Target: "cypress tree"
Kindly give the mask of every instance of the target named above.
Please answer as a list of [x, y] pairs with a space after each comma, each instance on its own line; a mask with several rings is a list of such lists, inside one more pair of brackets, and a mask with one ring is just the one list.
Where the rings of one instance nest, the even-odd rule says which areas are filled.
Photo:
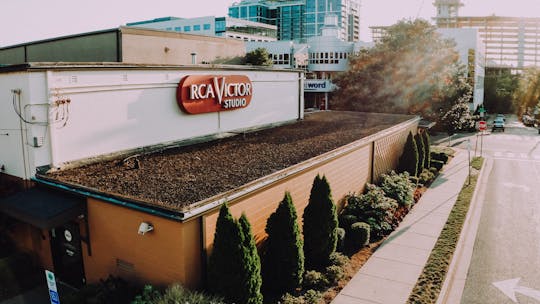
[[242, 251], [243, 255], [243, 285], [237, 289], [240, 299], [237, 303], [248, 304], [263, 304], [263, 297], [261, 293], [262, 278], [261, 277], [261, 264], [257, 249], [252, 233], [251, 226], [245, 214], [242, 214], [238, 222], [240, 226], [243, 237]]
[[301, 284], [304, 271], [304, 260], [303, 245], [297, 220], [297, 215], [296, 210], [289, 192], [286, 192], [283, 199], [274, 213], [268, 218], [265, 231], [268, 235], [266, 242], [266, 249], [263, 258], [263, 274], [264, 290], [280, 295], [286, 292], [292, 292]]
[[232, 216], [226, 204], [223, 204], [218, 217], [214, 237], [213, 249], [208, 264], [208, 287], [210, 292], [225, 298], [227, 302], [236, 303], [240, 303], [239, 291], [243, 283], [244, 278], [243, 275], [243, 248], [244, 240], [240, 225]]
[[398, 173], [407, 172], [412, 176], [417, 176], [418, 158], [418, 153], [417, 146], [413, 137], [412, 133], [410, 132], [405, 143], [402, 155], [400, 156], [398, 164]]
[[418, 155], [417, 175], [418, 176], [422, 173], [425, 163], [424, 165], [425, 153], [424, 142], [421, 134], [417, 133], [414, 137], [415, 142], [417, 147]]
[[336, 207], [332, 199], [330, 186], [325, 176], [321, 178], [318, 174], [313, 183], [308, 204], [305, 209], [303, 215], [304, 252], [306, 265], [308, 269], [323, 268], [328, 262], [330, 255], [335, 251], [337, 243], [337, 232], [338, 224]]
[[431, 162], [430, 149], [430, 138], [428, 133], [426, 129], [422, 134], [422, 138], [424, 143], [424, 168], [428, 169], [432, 166], [430, 166]]

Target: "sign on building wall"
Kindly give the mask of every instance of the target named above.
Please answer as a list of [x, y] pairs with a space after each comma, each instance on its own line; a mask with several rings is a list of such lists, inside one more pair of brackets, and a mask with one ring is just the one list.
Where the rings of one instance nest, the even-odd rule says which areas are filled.
[[329, 81], [331, 80], [323, 79], [306, 79], [304, 82], [304, 91], [307, 92], [330, 92], [334, 91], [335, 87], [336, 86]]
[[190, 114], [198, 114], [233, 110], [247, 107], [251, 100], [253, 92], [252, 84], [249, 78], [243, 75], [225, 75], [221, 76], [215, 75], [191, 75], [183, 78], [180, 82], [177, 89], [177, 101], [180, 107], [186, 112]]

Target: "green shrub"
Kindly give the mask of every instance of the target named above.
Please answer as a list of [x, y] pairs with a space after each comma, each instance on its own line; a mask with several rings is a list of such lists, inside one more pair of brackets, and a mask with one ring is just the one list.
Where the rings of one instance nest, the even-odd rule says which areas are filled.
[[320, 303], [322, 296], [323, 295], [319, 292], [311, 289], [306, 291], [303, 297], [304, 299], [304, 303], [309, 304], [316, 304]]
[[[212, 296], [199, 292], [190, 291], [179, 284], [173, 284], [167, 288], [157, 301], [153, 302], [156, 304], [174, 304], [178, 303], [201, 304], [226, 304], [222, 299], [218, 297]], [[142, 304], [141, 302], [136, 304]]]
[[308, 204], [305, 209], [303, 215], [304, 252], [305, 258], [305, 262], [308, 269], [312, 269], [319, 268], [326, 265], [331, 254], [336, 250], [337, 242], [337, 232], [338, 224], [336, 207], [332, 199], [330, 186], [325, 176], [321, 177], [317, 175], [313, 183]]
[[134, 299], [131, 303], [132, 304], [157, 304], [161, 297], [162, 296], [160, 291], [156, 290], [152, 285], [145, 285], [141, 294], [136, 296]]
[[430, 147], [431, 143], [430, 142], [430, 137], [427, 131], [424, 131], [422, 134], [422, 138], [424, 145], [424, 158], [425, 156], [424, 163], [424, 167], [425, 169], [429, 169], [431, 167], [430, 162], [431, 161], [430, 152], [431, 148]]
[[352, 214], [344, 214], [342, 213], [339, 218], [340, 218], [339, 222], [339, 226], [347, 231], [349, 230], [351, 225], [356, 222], [358, 222], [358, 217]]
[[289, 192], [287, 192], [284, 198], [274, 213], [268, 218], [266, 226], [266, 232], [268, 235], [265, 246], [265, 251], [263, 257], [263, 274], [264, 290], [268, 290], [276, 293], [281, 294], [287, 291], [294, 291], [302, 282], [302, 278], [304, 270], [304, 264], [303, 245], [297, 221], [296, 210]]
[[303, 280], [303, 285], [304, 289], [321, 289], [327, 286], [328, 285], [328, 281], [326, 277], [320, 272], [314, 270], [310, 270], [305, 272]]
[[400, 206], [405, 206], [409, 208], [413, 203], [415, 199], [413, 199], [415, 187], [413, 183], [411, 182], [409, 174], [406, 172], [399, 174], [391, 170], [390, 174], [381, 174], [381, 188], [384, 192], [386, 196], [390, 198], [395, 199]]
[[424, 167], [425, 151], [424, 142], [421, 134], [417, 133], [414, 137], [416, 146], [417, 148], [418, 156], [418, 160], [416, 173], [417, 177], [422, 171]]
[[418, 158], [419, 160], [417, 145], [411, 132], [409, 134], [405, 143], [403, 151], [399, 159], [398, 164], [398, 173], [407, 172], [412, 176], [417, 176]]
[[279, 303], [284, 304], [312, 304], [325, 303], [320, 301], [322, 301], [322, 294], [316, 290], [310, 289], [305, 292], [304, 295], [298, 296], [294, 296], [288, 293], [283, 296], [280, 300]]
[[372, 184], [368, 184], [366, 187], [367, 192], [359, 196], [349, 196], [347, 199], [347, 203], [343, 211], [344, 214], [352, 214], [357, 216], [358, 220], [366, 223], [370, 225], [370, 237], [372, 241], [379, 239], [391, 232], [397, 224], [394, 214], [398, 207], [396, 200], [386, 197], [384, 191], [380, 188]]
[[237, 303], [254, 304], [263, 304], [263, 297], [261, 291], [262, 280], [261, 273], [261, 263], [252, 233], [251, 226], [245, 214], [243, 212], [238, 221], [241, 229], [243, 242], [243, 274], [242, 272], [243, 277], [241, 289], [238, 292], [240, 299]]
[[325, 270], [325, 276], [330, 284], [332, 285], [336, 285], [339, 281], [345, 277], [345, 272], [342, 267], [335, 265], [330, 265], [332, 266], [328, 266]]
[[332, 266], [333, 265], [342, 267], [350, 263], [350, 259], [345, 255], [341, 253], [337, 252], [335, 252], [330, 256], [329, 265], [330, 266]]
[[435, 168], [438, 172], [439, 171], [443, 168], [444, 164], [444, 162], [438, 160], [432, 159], [431, 162], [431, 166]]
[[370, 230], [371, 228], [369, 224], [363, 222], [359, 222], [354, 224], [353, 224], [349, 233], [349, 240], [351, 245], [355, 248], [361, 248], [369, 244], [370, 240]]
[[419, 177], [419, 182], [424, 185], [427, 185], [431, 183], [435, 177], [435, 176], [430, 170], [424, 169], [423, 170]]
[[[344, 250], [345, 243], [346, 233], [345, 229], [341, 228], [337, 228], [336, 232], [337, 234], [337, 241], [336, 250], [341, 252], [342, 251]], [[335, 251], [333, 254], [336, 253]]]
[[[440, 161], [444, 163], [445, 165], [448, 161], [449, 157], [446, 153], [442, 152], [431, 152], [431, 159], [434, 160]], [[431, 166], [433, 166], [432, 164]]]
[[217, 221], [214, 239], [213, 250], [210, 256], [208, 266], [208, 287], [211, 293], [224, 297], [227, 302], [233, 302], [238, 304], [253, 303], [262, 303], [262, 297], [260, 290], [262, 281], [260, 275], [260, 263], [251, 233], [251, 229], [249, 223], [243, 214], [239, 222], [232, 217], [226, 204], [222, 205]]

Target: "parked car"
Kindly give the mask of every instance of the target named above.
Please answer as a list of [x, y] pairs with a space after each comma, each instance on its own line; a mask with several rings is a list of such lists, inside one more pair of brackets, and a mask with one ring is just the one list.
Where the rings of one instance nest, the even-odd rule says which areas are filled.
[[532, 116], [525, 114], [522, 117], [522, 121], [525, 126], [534, 126], [535, 122], [535, 120]]
[[505, 124], [503, 119], [499, 117], [498, 117], [493, 121], [492, 132], [495, 132], [497, 130], [501, 130], [503, 133], [505, 130]]
[[496, 120], [497, 118], [501, 118], [503, 121], [504, 123], [506, 121], [505, 116], [504, 114], [497, 114], [496, 116]]

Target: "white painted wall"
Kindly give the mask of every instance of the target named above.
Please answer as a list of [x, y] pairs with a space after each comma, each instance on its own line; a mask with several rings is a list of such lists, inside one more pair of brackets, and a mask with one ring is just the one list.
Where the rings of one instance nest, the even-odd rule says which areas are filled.
[[[131, 149], [244, 129], [293, 120], [303, 117], [303, 85], [299, 72], [248, 71], [236, 70], [223, 71], [201, 70], [149, 70], [133, 69], [115, 70], [95, 68], [91, 69], [67, 71], [53, 70], [42, 72], [8, 73], [0, 74], [0, 135], [7, 132], [10, 136], [0, 136], [0, 164], [6, 164], [6, 173], [24, 178], [34, 176], [36, 166], [50, 165], [57, 168], [65, 163]], [[212, 75], [247, 75], [253, 83], [253, 96], [250, 105], [246, 108], [231, 111], [193, 115], [184, 113], [177, 104], [176, 97], [177, 84], [184, 76], [197, 74]], [[36, 121], [44, 121], [48, 118], [50, 126], [23, 124], [23, 135], [29, 144], [25, 146], [28, 164], [25, 174], [19, 120], [11, 106], [12, 88], [22, 88], [22, 103], [26, 106], [26, 117], [34, 117]], [[60, 110], [67, 106], [44, 106], [39, 104], [48, 103], [54, 105], [56, 100], [69, 99], [69, 114]], [[40, 147], [31, 147], [33, 136], [44, 136], [44, 145]]]
[[484, 63], [485, 53], [484, 44], [481, 42], [478, 30], [470, 28], [441, 28], [436, 30], [442, 34], [443, 38], [452, 39], [456, 42], [456, 48], [459, 53], [461, 63], [467, 66], [468, 60], [468, 49], [475, 49], [475, 85], [473, 93], [473, 103], [470, 105], [473, 112], [477, 106], [483, 103], [484, 95], [485, 61]]

